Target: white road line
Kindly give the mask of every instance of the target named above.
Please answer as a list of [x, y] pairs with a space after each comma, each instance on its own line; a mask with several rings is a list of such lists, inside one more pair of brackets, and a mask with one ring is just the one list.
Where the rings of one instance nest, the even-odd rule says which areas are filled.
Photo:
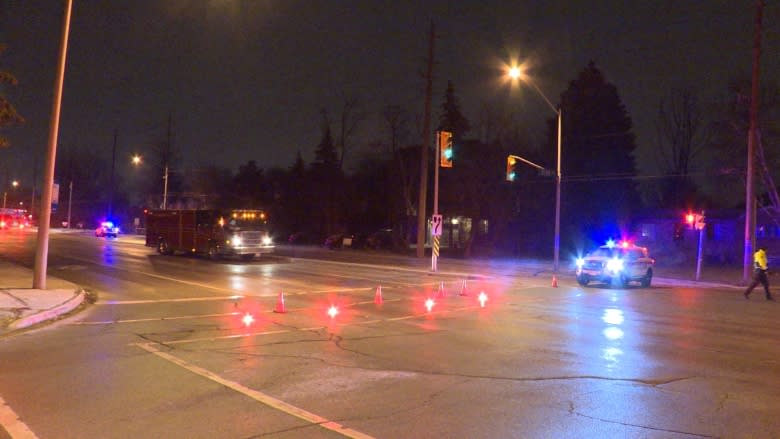
[[123, 305], [144, 304], [167, 303], [186, 302], [209, 301], [215, 301], [236, 300], [244, 298], [246, 296], [236, 295], [231, 296], [216, 296], [204, 297], [186, 298], [164, 299], [133, 300], [120, 301], [118, 300], [98, 301], [95, 305]]
[[104, 325], [115, 324], [136, 323], [140, 323], [154, 321], [183, 320], [218, 317], [235, 316], [240, 315], [239, 311], [229, 313], [215, 314], [193, 315], [185, 316], [163, 317], [136, 319], [117, 320], [95, 321], [80, 321], [71, 323], [70, 325]]
[[37, 437], [33, 431], [29, 429], [29, 427], [21, 421], [16, 413], [5, 402], [1, 396], [0, 399], [0, 424], [9, 434], [12, 439], [37, 439]]
[[231, 389], [279, 411], [283, 412], [347, 437], [358, 439], [374, 439], [370, 435], [354, 430], [310, 412], [292, 405], [259, 391], [252, 389], [234, 381], [229, 380], [168, 353], [160, 351], [153, 343], [139, 343], [137, 346], [153, 354], [187, 370]]

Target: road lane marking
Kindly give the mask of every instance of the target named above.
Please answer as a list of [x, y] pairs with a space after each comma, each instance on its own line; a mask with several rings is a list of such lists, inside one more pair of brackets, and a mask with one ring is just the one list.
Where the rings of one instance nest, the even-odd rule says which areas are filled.
[[167, 303], [186, 302], [209, 301], [215, 301], [236, 300], [244, 298], [246, 296], [236, 295], [231, 296], [213, 296], [207, 297], [185, 298], [157, 299], [135, 300], [115, 300], [99, 301], [94, 304], [96, 305], [123, 305], [146, 304]]
[[0, 424], [8, 433], [12, 439], [38, 439], [35, 434], [25, 423], [21, 421], [19, 417], [7, 403], [0, 396]]
[[215, 314], [191, 315], [185, 316], [163, 317], [136, 319], [116, 320], [94, 321], [81, 321], [70, 323], [70, 325], [104, 325], [115, 324], [136, 323], [140, 323], [154, 321], [181, 320], [208, 318], [219, 317], [236, 316], [242, 314], [238, 312], [233, 312], [229, 313]]
[[137, 346], [159, 357], [183, 368], [195, 374], [222, 385], [277, 410], [350, 438], [361, 439], [373, 439], [373, 437], [340, 424], [290, 404], [259, 391], [245, 386], [237, 382], [229, 380], [168, 353], [160, 351], [153, 343], [138, 343]]

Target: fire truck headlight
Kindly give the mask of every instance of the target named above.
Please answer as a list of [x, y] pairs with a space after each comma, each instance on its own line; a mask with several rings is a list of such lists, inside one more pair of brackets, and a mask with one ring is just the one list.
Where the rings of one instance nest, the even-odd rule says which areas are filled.
[[607, 263], [607, 269], [613, 272], [619, 272], [623, 270], [623, 262], [621, 259], [613, 258], [614, 259], [610, 259]]
[[268, 245], [272, 245], [273, 242], [271, 237], [267, 235], [262, 238], [262, 244], [268, 246]]
[[240, 236], [236, 235], [235, 235], [231, 238], [231, 242], [233, 246], [239, 246], [242, 244], [242, 240]]

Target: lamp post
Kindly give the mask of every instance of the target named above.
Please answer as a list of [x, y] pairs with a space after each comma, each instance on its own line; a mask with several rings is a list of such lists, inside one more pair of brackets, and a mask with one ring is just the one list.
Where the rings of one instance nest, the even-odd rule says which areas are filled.
[[167, 209], [167, 202], [168, 180], [168, 175], [169, 175], [167, 162], [164, 167], [164, 173], [163, 177], [164, 181], [163, 205], [162, 207], [164, 211], [165, 210]]
[[560, 238], [560, 210], [561, 188], [561, 152], [562, 130], [562, 109], [559, 107], [556, 108], [546, 96], [530, 78], [523, 78], [522, 70], [519, 66], [514, 66], [509, 69], [508, 74], [512, 80], [521, 80], [530, 84], [556, 114], [557, 120], [557, 148], [556, 171], [555, 179], [556, 183], [555, 215], [554, 232], [554, 252], [553, 271], [557, 272], [559, 268]]
[[[165, 210], [167, 209], [167, 196], [168, 188], [169, 170], [167, 162], [164, 166], [163, 175], [164, 185], [163, 198], [162, 209]], [[137, 166], [141, 164], [143, 159], [137, 154], [132, 157], [132, 164]]]
[[[7, 196], [8, 192], [6, 191], [4, 191], [3, 200], [3, 207], [5, 210], [6, 206]], [[11, 184], [14, 189], [19, 186], [19, 182], [15, 180]]]

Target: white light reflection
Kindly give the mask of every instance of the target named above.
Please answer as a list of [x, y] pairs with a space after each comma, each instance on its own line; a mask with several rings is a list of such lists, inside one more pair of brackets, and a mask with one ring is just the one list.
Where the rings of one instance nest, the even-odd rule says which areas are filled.
[[617, 327], [613, 326], [609, 326], [603, 330], [603, 334], [607, 339], [612, 341], [621, 339], [624, 334], [623, 330]]
[[621, 325], [624, 321], [624, 316], [622, 310], [617, 309], [613, 308], [609, 308], [604, 310], [604, 312], [602, 316], [602, 320], [606, 323], [613, 325]]
[[245, 278], [241, 276], [230, 276], [230, 281], [231, 289], [243, 291], [243, 290], [245, 286]]
[[621, 349], [614, 347], [608, 347], [603, 350], [602, 358], [610, 363], [607, 367], [611, 369], [615, 367], [619, 361], [621, 356], [623, 355], [623, 351]]

